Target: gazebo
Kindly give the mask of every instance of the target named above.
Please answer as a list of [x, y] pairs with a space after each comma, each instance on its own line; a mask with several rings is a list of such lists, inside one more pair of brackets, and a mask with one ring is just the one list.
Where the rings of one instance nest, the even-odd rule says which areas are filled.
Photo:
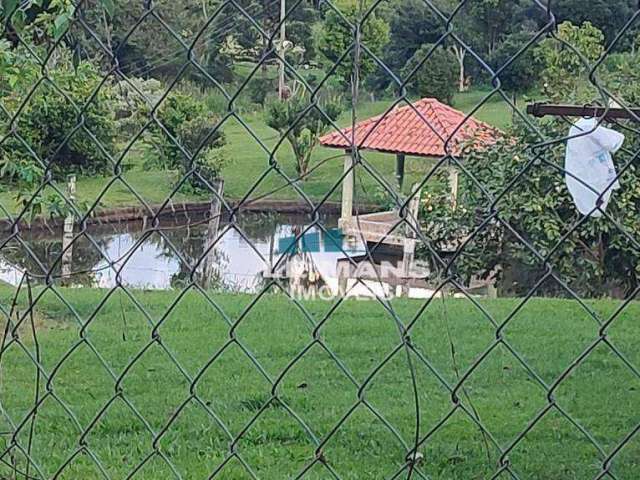
[[[345, 149], [344, 171], [348, 172], [343, 181], [340, 227], [346, 235], [363, 235], [366, 241], [383, 243], [393, 245], [406, 245], [406, 236], [400, 233], [389, 234], [391, 229], [399, 220], [398, 212], [392, 211], [353, 216], [353, 203], [354, 181], [352, 145], [356, 144], [359, 150], [371, 150], [396, 155], [396, 176], [398, 187], [402, 187], [406, 156], [441, 158], [447, 155], [460, 158], [464, 145], [471, 143], [476, 148], [493, 144], [499, 132], [494, 128], [444, 104], [433, 98], [424, 98], [413, 103], [392, 110], [383, 115], [373, 117], [356, 124], [353, 134], [351, 127], [325, 135], [319, 141], [324, 147]], [[450, 166], [450, 180], [454, 205], [457, 196], [458, 174], [454, 166]], [[418, 204], [417, 198], [411, 207], [417, 212]]]

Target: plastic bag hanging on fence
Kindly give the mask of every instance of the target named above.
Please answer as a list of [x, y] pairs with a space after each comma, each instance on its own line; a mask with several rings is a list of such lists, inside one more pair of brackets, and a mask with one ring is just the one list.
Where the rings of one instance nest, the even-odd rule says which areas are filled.
[[[565, 160], [565, 177], [568, 189], [579, 212], [592, 217], [601, 217], [608, 204], [612, 192], [620, 187], [611, 154], [619, 150], [625, 139], [624, 135], [611, 129], [600, 126], [596, 118], [582, 118], [575, 123], [570, 130], [569, 134], [572, 138], [568, 141]], [[584, 136], [584, 132], [591, 132]], [[595, 207], [599, 204], [599, 209]]]

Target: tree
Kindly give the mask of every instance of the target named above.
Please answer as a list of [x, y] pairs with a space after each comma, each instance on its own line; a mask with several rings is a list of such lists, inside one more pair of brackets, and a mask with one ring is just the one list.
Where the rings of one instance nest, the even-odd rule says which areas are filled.
[[[447, 38], [445, 44], [455, 58], [458, 69], [458, 92], [464, 92], [467, 88], [468, 84], [467, 80], [466, 61], [469, 47], [479, 51], [483, 51], [483, 47], [478, 45], [478, 38], [480, 38], [478, 22], [476, 18], [471, 14], [469, 5], [464, 5], [462, 9], [455, 15], [449, 28], [454, 30], [457, 39], [452, 36]], [[441, 7], [446, 15], [452, 15], [460, 5], [457, 0], [440, 0]]]
[[267, 108], [267, 125], [276, 130], [286, 138], [292, 149], [296, 160], [296, 173], [303, 179], [309, 172], [311, 156], [319, 141], [319, 137], [323, 134], [331, 123], [336, 120], [341, 110], [341, 104], [336, 101], [326, 101], [318, 107], [326, 114], [320, 113], [317, 108], [313, 108], [305, 113], [309, 105], [309, 99], [302, 93], [298, 93], [285, 102], [279, 101], [274, 102]]
[[473, 19], [474, 29], [482, 39], [482, 45], [481, 52], [491, 55], [497, 47], [502, 39], [516, 24], [515, 20], [519, 2], [514, 0], [478, 0], [468, 4], [462, 13], [469, 18]]
[[602, 54], [604, 50], [604, 36], [601, 31], [588, 22], [579, 27], [569, 22], [564, 22], [558, 26], [557, 37], [579, 51], [589, 64], [587, 66], [577, 54], [565, 45], [552, 38], [545, 39], [535, 51], [536, 57], [544, 67], [541, 76], [545, 92], [551, 99], [566, 101], [571, 94], [576, 100], [591, 101], [593, 96], [593, 90], [584, 84], [584, 76], [590, 67]]
[[[104, 173], [108, 165], [108, 155], [114, 153], [115, 133], [114, 115], [111, 106], [111, 88], [104, 84], [92, 98], [93, 93], [102, 80], [101, 75], [91, 63], [83, 61], [74, 66], [68, 51], [59, 54], [55, 66], [48, 71], [49, 82], [44, 82], [32, 93], [32, 88], [41, 76], [41, 66], [34, 58], [21, 48], [11, 50], [6, 42], [0, 42], [0, 102], [8, 115], [0, 115], [0, 176], [3, 180], [30, 187], [40, 181], [46, 168], [59, 178], [71, 172], [90, 174]], [[19, 136], [9, 134], [9, 118], [19, 112], [14, 127]]]
[[[541, 66], [534, 53], [534, 48], [531, 47], [526, 50], [499, 75], [502, 87], [507, 90], [520, 92], [528, 90], [538, 82], [541, 68]], [[530, 33], [526, 32], [519, 32], [508, 35], [504, 40], [496, 49], [490, 57], [489, 61], [495, 72], [508, 63], [522, 48], [532, 37]]]
[[206, 50], [204, 63], [208, 74], [212, 76], [217, 82], [224, 83], [231, 83], [234, 79], [234, 74], [233, 65], [242, 54], [242, 49], [237, 43], [235, 39], [232, 35], [228, 35], [225, 39], [211, 38], [212, 43], [208, 46]]
[[558, 22], [570, 21], [575, 24], [582, 24], [588, 22], [603, 32], [607, 42], [612, 41], [636, 9], [638, 4], [636, 0], [590, 0], [586, 9], [584, 0], [558, 0], [553, 3], [553, 11], [557, 18]]
[[458, 91], [463, 93], [466, 89], [465, 62], [467, 51], [463, 46], [456, 42], [453, 42], [449, 48], [453, 54], [456, 60], [458, 67]]
[[[456, 60], [453, 54], [443, 47], [426, 44], [421, 47], [407, 63], [402, 72], [403, 78], [408, 79], [410, 74], [417, 68], [413, 76], [409, 79], [408, 86], [410, 91], [422, 97], [432, 97], [451, 105], [456, 89], [456, 79], [457, 73]], [[428, 54], [428, 59], [422, 63]]]
[[[160, 156], [154, 156], [152, 163], [165, 169], [178, 171], [179, 182], [184, 175], [190, 174], [185, 184], [196, 192], [210, 192], [210, 186], [218, 177], [226, 159], [223, 148], [226, 142], [224, 134], [221, 129], [217, 128], [218, 118], [206, 109], [206, 105], [192, 95], [173, 90], [163, 102], [156, 114], [161, 125], [154, 123], [148, 132], [148, 140], [159, 150]], [[196, 174], [191, 175], [192, 169]]]
[[390, 38], [384, 57], [387, 64], [399, 71], [424, 43], [436, 43], [444, 32], [444, 22], [433, 13], [422, 0], [396, 0], [393, 5], [390, 20]]
[[[524, 295], [532, 285], [545, 274], [547, 266], [528, 248], [527, 243], [543, 256], [555, 251], [549, 261], [553, 271], [581, 296], [601, 296], [607, 293], [618, 296], [638, 287], [640, 254], [627, 237], [605, 218], [590, 218], [567, 237], [562, 238], [581, 218], [566, 188], [561, 168], [564, 161], [564, 149], [561, 145], [544, 151], [545, 163], [531, 166], [526, 173], [501, 199], [496, 207], [499, 213], [474, 236], [456, 262], [456, 271], [467, 280], [472, 275], [488, 276], [497, 267], [507, 274], [530, 278], [531, 283], [515, 286], [517, 295]], [[484, 220], [492, 215], [491, 200], [465, 175], [460, 178], [460, 193], [455, 211], [450, 205], [450, 198], [445, 195], [432, 199], [423, 226], [426, 236], [442, 247], [474, 233]], [[530, 161], [530, 145], [540, 140], [520, 124], [489, 149], [466, 152], [464, 159], [466, 167], [487, 192], [496, 198]], [[636, 220], [640, 214], [640, 179], [637, 169], [631, 168], [623, 173], [620, 182], [623, 187], [615, 192], [606, 210], [625, 228], [627, 234], [636, 238], [640, 237], [640, 223]], [[558, 138], [566, 134], [566, 124], [541, 124], [540, 127], [547, 138]], [[548, 281], [537, 290], [537, 294], [568, 294], [555, 281]], [[622, 154], [617, 160], [620, 164], [629, 160], [629, 156]], [[627, 139], [635, 144], [630, 149], [639, 149], [637, 139]]]
[[[350, 84], [354, 69], [353, 48], [345, 59], [340, 60], [344, 53], [351, 48], [355, 41], [355, 34], [351, 27], [333, 10], [329, 10], [325, 13], [323, 21], [319, 25], [316, 32], [316, 48], [322, 57], [321, 61], [327, 71], [337, 65], [335, 74], [340, 80], [344, 87]], [[386, 21], [378, 17], [374, 11], [361, 26], [361, 41], [368, 49], [376, 55], [380, 55], [383, 49], [389, 40], [389, 26]], [[359, 65], [360, 79], [364, 80], [376, 70], [376, 61], [369, 55], [362, 50]], [[345, 4], [338, 4], [342, 13], [351, 23], [357, 22], [361, 14], [354, 0], [350, 0]]]

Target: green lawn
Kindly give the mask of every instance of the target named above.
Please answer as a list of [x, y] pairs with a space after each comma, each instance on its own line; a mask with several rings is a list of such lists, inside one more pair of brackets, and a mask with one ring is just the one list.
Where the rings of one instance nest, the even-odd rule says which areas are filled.
[[[266, 125], [262, 113], [243, 114], [247, 128], [232, 118], [223, 126], [228, 142], [226, 147], [229, 160], [223, 172], [226, 197], [233, 200], [242, 198], [269, 167], [269, 155], [249, 133], [247, 127], [261, 140], [269, 151], [273, 151], [279, 139], [278, 134]], [[79, 200], [92, 204], [108, 185], [108, 191], [101, 201], [101, 207], [120, 207], [140, 204], [132, 189], [145, 201], [151, 204], [160, 204], [172, 193], [175, 176], [172, 172], [146, 169], [135, 145], [126, 157], [124, 163], [127, 167], [123, 181], [118, 180], [111, 184], [114, 178], [102, 177], [79, 178], [77, 187]], [[317, 148], [312, 161], [316, 165], [323, 163], [300, 186], [311, 199], [318, 200], [334, 187], [343, 171], [343, 156], [340, 150]], [[273, 170], [264, 178], [251, 197], [269, 194], [269, 198], [300, 200], [301, 196], [287, 181], [284, 176], [296, 177], [294, 157], [289, 146], [286, 142], [274, 152], [283, 175]], [[498, 127], [503, 128], [511, 122], [511, 115], [508, 105], [497, 96], [493, 96], [476, 114], [478, 118]], [[363, 169], [358, 169], [356, 202], [380, 202], [382, 190], [375, 178]], [[363, 155], [376, 171], [390, 183], [395, 186], [395, 156], [366, 151]], [[405, 191], [418, 181], [431, 169], [432, 161], [422, 158], [408, 158], [406, 166]], [[488, 93], [483, 91], [473, 91], [456, 96], [454, 106], [464, 111], [471, 111]], [[357, 112], [358, 121], [382, 113], [392, 105], [389, 100], [363, 103]], [[0, 204], [12, 213], [19, 209], [12, 191], [0, 192]], [[177, 191], [172, 197], [173, 201], [196, 200], [206, 200], [206, 197], [192, 197]], [[351, 125], [351, 111], [343, 113], [337, 122], [340, 127]], [[337, 201], [340, 197], [340, 186], [331, 197]], [[65, 186], [60, 183], [59, 188], [64, 191]]]
[[[304, 302], [308, 318], [282, 295], [264, 295], [247, 315], [242, 314], [254, 297], [228, 294], [211, 296], [235, 326], [232, 330], [215, 308], [196, 292], [186, 293], [171, 310], [178, 292], [132, 292], [149, 319], [123, 293], [84, 289], [60, 290], [78, 318], [50, 292], [39, 298], [35, 319], [42, 368], [50, 375], [48, 393], [37, 414], [31, 457], [48, 479], [83, 445], [112, 478], [124, 478], [158, 448], [133, 478], [150, 480], [176, 478], [161, 457], [171, 462], [182, 479], [206, 479], [228, 456], [231, 437], [237, 458], [232, 458], [215, 479], [252, 479], [238, 459], [247, 463], [258, 478], [276, 480], [293, 478], [314, 460], [318, 443], [335, 476], [317, 463], [304, 478], [384, 479], [401, 469], [416, 433], [416, 409], [406, 350], [400, 349], [395, 320], [377, 302], [349, 301], [338, 307], [318, 331], [318, 337], [340, 361], [341, 368], [313, 338], [311, 322], [320, 322], [332, 304], [325, 302]], [[496, 347], [475, 370], [471, 366], [496, 339], [496, 329], [468, 300], [437, 300], [418, 317], [410, 334], [413, 347], [427, 363], [411, 353], [418, 387], [420, 452], [425, 456], [419, 470], [428, 478], [446, 480], [492, 478], [500, 455], [492, 440], [505, 449], [548, 404], [547, 393], [502, 344]], [[608, 455], [640, 421], [640, 381], [603, 343], [553, 391], [555, 404], [508, 455], [515, 477], [504, 474], [496, 478], [560, 480], [595, 478], [604, 457], [559, 411], [572, 416]], [[541, 379], [550, 386], [598, 335], [598, 324], [573, 301], [534, 299], [515, 315], [502, 334]], [[34, 356], [34, 339], [27, 328], [19, 330], [24, 350], [15, 342], [4, 348], [0, 366], [1, 431], [12, 432], [33, 405], [35, 369], [25, 350]], [[609, 329], [607, 338], [635, 365], [640, 365], [638, 304], [632, 302]], [[619, 479], [636, 479], [640, 470], [640, 438], [634, 437], [613, 460], [612, 473]], [[74, 456], [57, 479], [103, 479], [89, 454]], [[500, 323], [516, 308], [519, 300], [481, 300], [485, 309]], [[398, 318], [407, 325], [423, 305], [418, 301], [394, 301], [392, 306]], [[619, 306], [614, 300], [588, 304], [604, 319]], [[448, 386], [470, 370], [456, 406]], [[111, 370], [109, 374], [81, 337], [78, 321], [85, 324], [84, 335]], [[465, 409], [476, 414], [493, 438], [484, 438]], [[26, 450], [30, 421], [15, 436]], [[9, 308], [12, 292], [6, 287], [0, 291], [3, 308]], [[0, 478], [25, 478], [11, 475], [7, 466], [0, 466]], [[158, 342], [153, 342], [150, 322], [157, 324]], [[14, 448], [14, 458], [24, 468], [24, 457]], [[5, 449], [11, 434], [4, 432], [0, 442]], [[260, 375], [248, 352], [265, 371]], [[93, 314], [100, 300], [106, 302]]]

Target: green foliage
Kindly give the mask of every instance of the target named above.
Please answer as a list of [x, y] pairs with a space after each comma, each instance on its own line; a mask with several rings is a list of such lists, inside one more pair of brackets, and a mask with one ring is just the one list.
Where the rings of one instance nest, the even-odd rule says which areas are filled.
[[219, 83], [229, 83], [233, 81], [234, 77], [233, 67], [235, 60], [235, 58], [232, 52], [229, 48], [225, 48], [225, 43], [214, 35], [211, 39], [211, 43], [207, 48], [205, 56], [205, 64], [207, 68], [207, 72]]
[[340, 102], [330, 100], [323, 103], [320, 107], [325, 116], [316, 108], [312, 108], [306, 111], [309, 107], [309, 100], [305, 95], [299, 94], [284, 102], [280, 101], [272, 102], [268, 107], [266, 113], [266, 121], [268, 126], [276, 130], [287, 139], [291, 146], [296, 160], [296, 170], [299, 176], [304, 177], [308, 173], [311, 156], [319, 141], [320, 136], [324, 133], [331, 122], [336, 120], [342, 109]]
[[259, 106], [264, 107], [266, 104], [268, 96], [277, 92], [277, 83], [274, 79], [263, 76], [254, 76], [249, 82], [245, 88], [251, 101]]
[[[309, 62], [313, 57], [314, 53], [312, 29], [309, 27], [316, 21], [318, 14], [309, 1], [299, 4], [288, 12], [286, 27], [287, 35], [287, 40], [293, 44], [294, 48], [299, 49], [304, 52], [301, 58], [302, 62]], [[259, 32], [251, 21], [238, 13], [234, 8], [228, 11], [233, 13], [235, 26], [232, 33], [239, 44], [248, 52], [253, 52], [249, 59], [255, 61], [262, 57], [267, 51], [278, 44], [279, 40], [275, 38], [272, 46], [266, 37]], [[279, 5], [274, 5], [271, 0], [237, 0], [239, 4], [248, 12], [260, 12], [254, 15], [254, 19], [266, 33], [277, 30], [280, 19]]]
[[111, 102], [115, 115], [118, 131], [123, 132], [137, 132], [141, 130], [148, 119], [145, 113], [151, 105], [155, 105], [162, 97], [164, 93], [164, 87], [158, 80], [152, 79], [131, 78], [126, 81], [121, 81], [115, 84], [113, 90], [114, 94]]
[[0, 4], [0, 22], [11, 27], [5, 29], [5, 33], [9, 31], [20, 34], [23, 40], [32, 41], [36, 43], [40, 43], [58, 40], [66, 33], [76, 9], [75, 3], [71, 0], [28, 0], [24, 1], [10, 0], [3, 0]]
[[619, 99], [631, 106], [637, 107], [640, 103], [640, 70], [638, 66], [640, 63], [640, 50], [633, 53], [620, 54], [617, 62], [612, 68], [609, 76], [610, 84]]
[[[342, 55], [349, 50], [352, 45], [354, 36], [352, 27], [338, 14], [332, 10], [328, 10], [315, 33], [317, 50], [321, 55], [321, 62], [327, 71], [337, 64], [335, 74], [345, 88], [350, 83], [354, 68], [354, 59], [353, 50], [341, 60]], [[364, 45], [376, 55], [380, 55], [389, 40], [389, 26], [385, 20], [377, 16], [375, 12], [368, 16], [361, 27], [361, 38]], [[359, 65], [360, 79], [364, 80], [377, 69], [377, 65], [371, 56], [362, 51]], [[351, 0], [339, 5], [341, 13], [353, 26], [361, 14], [355, 1]]]
[[542, 42], [535, 52], [536, 57], [544, 67], [541, 76], [545, 93], [554, 101], [567, 101], [570, 94], [576, 96], [575, 100], [591, 101], [593, 96], [593, 90], [580, 91], [579, 86], [583, 83], [590, 67], [602, 54], [604, 50], [604, 34], [588, 21], [579, 27], [569, 22], [564, 22], [558, 26], [557, 37], [574, 48], [581, 54], [577, 54], [563, 43], [551, 38]]
[[[540, 73], [541, 67], [534, 54], [534, 47], [530, 47], [524, 52], [499, 75], [502, 87], [509, 91], [523, 92], [531, 88], [537, 84]], [[498, 46], [490, 57], [490, 63], [495, 70], [499, 69], [514, 57], [526, 43], [531, 40], [532, 34], [525, 32], [519, 32], [507, 36], [502, 43]]]
[[473, 20], [473, 29], [482, 40], [481, 51], [491, 55], [502, 40], [505, 35], [509, 33], [509, 29], [517, 25], [515, 19], [518, 2], [513, 0], [477, 0], [468, 4], [464, 14]]
[[400, 70], [415, 53], [423, 43], [436, 43], [444, 30], [443, 23], [422, 0], [394, 0], [390, 22], [390, 39], [389, 44], [384, 53], [385, 63], [391, 67]]
[[553, 10], [559, 22], [571, 21], [575, 24], [580, 24], [588, 22], [596, 27], [604, 33], [608, 42], [611, 41], [624, 25], [636, 9], [638, 4], [636, 0], [590, 0], [587, 5], [583, 0], [556, 0], [553, 5]]
[[[553, 253], [549, 261], [555, 271], [581, 296], [617, 295], [630, 291], [638, 285], [640, 253], [607, 218], [591, 218], [564, 239], [569, 229], [581, 219], [566, 188], [561, 168], [564, 162], [564, 147], [560, 145], [545, 151], [544, 162], [536, 161], [521, 179], [505, 193], [495, 207], [500, 212], [476, 234], [456, 263], [458, 273], [467, 278], [474, 274], [487, 275], [496, 267], [509, 274], [528, 275], [536, 282], [545, 271], [546, 265], [524, 244], [523, 239], [542, 255]], [[512, 133], [498, 140], [497, 144], [488, 149], [466, 152], [464, 159], [466, 168], [476, 177], [477, 184], [462, 173], [457, 208], [453, 209], [447, 192], [435, 196], [429, 206], [436, 213], [427, 212], [423, 215], [425, 234], [441, 247], [473, 234], [483, 221], [491, 216], [491, 198], [497, 198], [531, 160], [529, 146], [540, 139], [518, 124]], [[640, 175], [634, 166], [625, 171], [620, 180], [622, 188], [614, 193], [607, 210], [625, 229], [627, 234], [640, 237]], [[546, 138], [558, 138], [566, 134], [566, 124], [540, 124]], [[539, 294], [566, 294], [555, 282], [548, 282], [538, 290]], [[621, 155], [617, 163], [629, 160], [626, 155]], [[524, 295], [527, 289], [513, 293]]]
[[[49, 81], [42, 82], [31, 94], [35, 80], [40, 77], [40, 67], [27, 56], [18, 51], [13, 54], [14, 60], [3, 68], [8, 75], [3, 77], [1, 101], [11, 116], [19, 112], [14, 124], [15, 132], [0, 147], [0, 178], [13, 183], [31, 185], [35, 183], [48, 164], [52, 173], [58, 177], [73, 172], [92, 174], [104, 172], [108, 165], [108, 155], [114, 151], [115, 125], [111, 107], [112, 91], [108, 85], [104, 85], [93, 95], [102, 79], [98, 71], [89, 62], [82, 62], [74, 68], [69, 59], [62, 57], [48, 72]], [[10, 127], [9, 118], [0, 119], [0, 139], [6, 134]]]
[[[418, 50], [405, 66], [402, 72], [403, 78], [407, 79], [414, 69], [418, 68], [407, 85], [410, 91], [421, 97], [432, 97], [448, 104], [452, 103], [454, 95], [457, 90], [457, 76], [458, 70], [456, 64], [457, 60], [451, 52], [439, 46], [431, 52], [434, 46], [426, 43]], [[420, 63], [430, 54], [425, 63]]]
[[[221, 129], [217, 127], [219, 119], [207, 110], [205, 104], [193, 96], [174, 90], [165, 99], [155, 114], [158, 121], [153, 123], [149, 130], [148, 140], [155, 146], [159, 155], [152, 163], [165, 169], [178, 171], [180, 181], [185, 175], [190, 174], [185, 185], [197, 192], [210, 190], [209, 185], [218, 178], [225, 159], [223, 148], [226, 140]], [[202, 179], [192, 173], [196, 172]]]

